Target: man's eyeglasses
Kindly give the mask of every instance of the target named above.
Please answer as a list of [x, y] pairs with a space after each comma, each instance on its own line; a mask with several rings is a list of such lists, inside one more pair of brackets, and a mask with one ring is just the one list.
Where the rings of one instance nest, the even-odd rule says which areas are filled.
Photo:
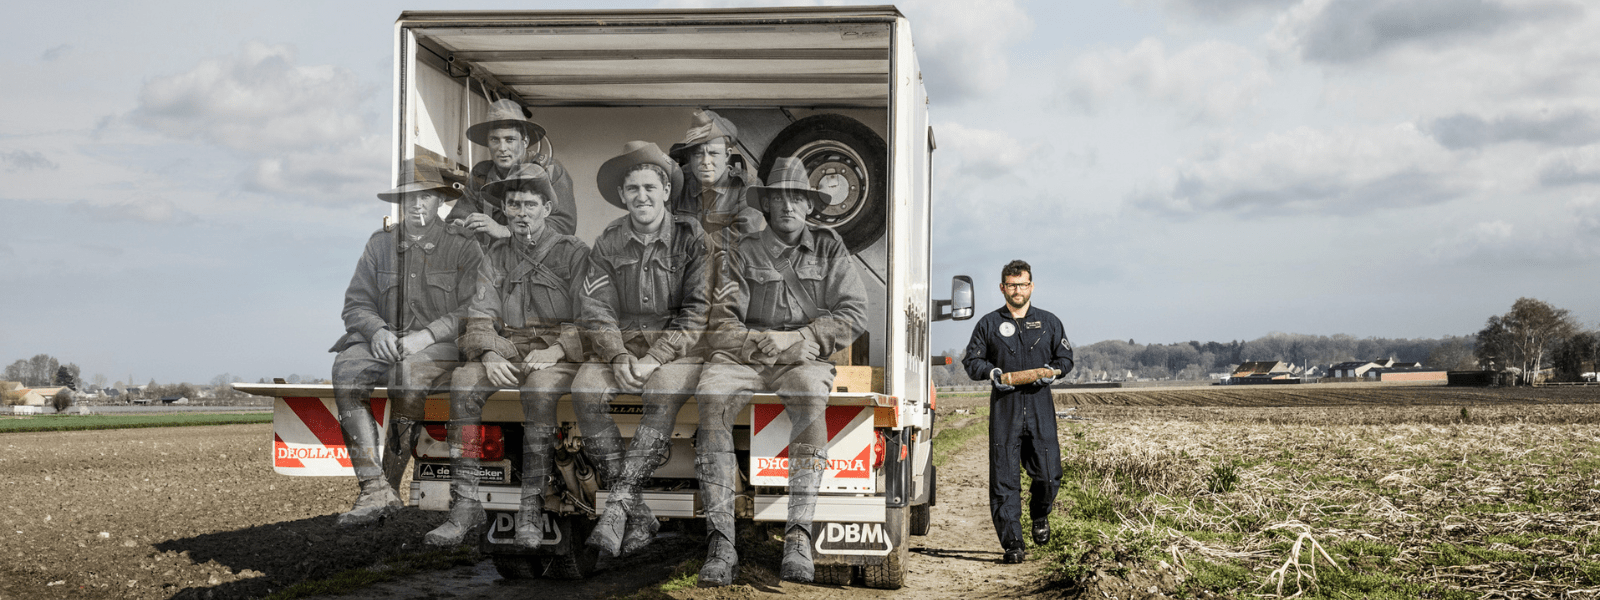
[[1031, 282], [1023, 282], [1019, 283], [1001, 283], [1001, 288], [1008, 290], [1019, 290], [1031, 288], [1032, 284]]

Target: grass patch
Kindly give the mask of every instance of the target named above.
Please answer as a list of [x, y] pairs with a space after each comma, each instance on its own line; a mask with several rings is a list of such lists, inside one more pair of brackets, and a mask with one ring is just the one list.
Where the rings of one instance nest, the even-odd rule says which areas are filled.
[[951, 455], [973, 437], [987, 434], [989, 409], [985, 407], [979, 407], [974, 409], [971, 415], [955, 415], [947, 416], [942, 419], [955, 421], [971, 417], [971, 421], [961, 427], [953, 429], [938, 429], [930, 443], [930, 450], [932, 454], [932, 461], [935, 466], [943, 466], [949, 459]]
[[324, 579], [301, 582], [267, 596], [267, 600], [287, 600], [309, 596], [346, 594], [382, 582], [394, 580], [417, 573], [442, 570], [457, 566], [476, 564], [481, 558], [475, 546], [465, 545], [450, 549], [436, 550], [424, 553], [392, 556], [384, 562], [372, 567], [348, 570]]
[[272, 422], [274, 415], [270, 412], [221, 414], [211, 413], [141, 414], [137, 415], [56, 415], [0, 420], [0, 433], [94, 430], [132, 428], [194, 426], [238, 424], [259, 424]]

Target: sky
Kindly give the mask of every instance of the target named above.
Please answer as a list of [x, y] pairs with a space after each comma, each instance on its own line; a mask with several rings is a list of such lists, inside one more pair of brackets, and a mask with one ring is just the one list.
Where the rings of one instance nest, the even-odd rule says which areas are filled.
[[[1036, 305], [1059, 315], [1075, 343], [1131, 338], [1139, 343], [1250, 339], [1274, 332], [1413, 338], [1471, 334], [1524, 295], [1570, 310], [1588, 327], [1600, 320], [1594, 264], [1600, 251], [1600, 53], [1600, 9], [1576, 0], [920, 0], [898, 4], [911, 21], [939, 147], [934, 160], [934, 290], [956, 273], [976, 279], [980, 311], [999, 307], [998, 270], [1013, 257], [1033, 263]], [[465, 9], [459, 2], [157, 2], [29, 3], [10, 9], [13, 25], [0, 50], [0, 316], [0, 364], [45, 352], [113, 381], [206, 382], [224, 373], [244, 378], [327, 374], [345, 288], [362, 246], [390, 207], [373, 196], [388, 185], [393, 21], [403, 9]], [[720, 2], [536, 2], [474, 3], [472, 9], [539, 9], [731, 6]], [[964, 347], [972, 322], [941, 322], [932, 327], [935, 350]]]

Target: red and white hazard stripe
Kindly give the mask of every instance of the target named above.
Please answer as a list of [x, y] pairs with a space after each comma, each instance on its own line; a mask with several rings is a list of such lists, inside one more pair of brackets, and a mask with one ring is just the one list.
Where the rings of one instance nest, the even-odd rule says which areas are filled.
[[[285, 475], [304, 476], [353, 476], [354, 474], [339, 423], [334, 398], [292, 397], [275, 400], [273, 465], [275, 472]], [[378, 447], [382, 447], [387, 424], [388, 410], [387, 399], [375, 398], [371, 400], [371, 411], [378, 424]]]
[[[872, 474], [874, 431], [873, 408], [869, 406], [828, 406], [826, 412], [828, 466], [820, 487], [821, 491], [874, 493], [875, 479]], [[787, 486], [791, 424], [782, 404], [752, 404], [750, 468], [751, 484], [759, 486]]]

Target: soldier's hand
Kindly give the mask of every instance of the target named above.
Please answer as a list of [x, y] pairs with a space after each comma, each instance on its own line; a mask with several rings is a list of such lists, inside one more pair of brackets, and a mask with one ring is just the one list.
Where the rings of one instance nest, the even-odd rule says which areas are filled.
[[379, 359], [392, 362], [398, 361], [401, 355], [397, 343], [398, 339], [394, 333], [387, 329], [380, 329], [371, 341], [370, 347], [374, 355]]
[[517, 386], [517, 377], [515, 365], [495, 352], [491, 351], [484, 354], [482, 359], [489, 381], [496, 386], [504, 388]]
[[799, 342], [787, 348], [776, 357], [776, 363], [789, 365], [798, 364], [815, 359], [820, 352], [820, 348], [818, 344], [808, 339], [803, 339]]
[[555, 365], [560, 359], [564, 357], [564, 352], [560, 346], [552, 346], [552, 347], [544, 349], [530, 351], [524, 360], [524, 366], [528, 372], [538, 371]]
[[655, 371], [661, 367], [661, 363], [654, 357], [647, 355], [633, 363], [631, 370], [634, 377], [641, 389]]
[[399, 343], [401, 357], [413, 355], [430, 345], [435, 341], [431, 331], [425, 329], [410, 333], [400, 338]]
[[774, 331], [767, 332], [758, 339], [758, 345], [762, 352], [770, 356], [778, 356], [804, 339], [799, 331]]
[[487, 233], [493, 238], [500, 239], [509, 238], [510, 232], [507, 227], [496, 222], [486, 214], [480, 213], [473, 213], [463, 222], [463, 226], [472, 231], [478, 233]]
[[639, 360], [630, 354], [624, 352], [614, 359], [611, 365], [614, 377], [620, 387], [630, 390], [635, 390], [639, 389], [643, 386], [635, 380], [633, 373], [633, 366]]

